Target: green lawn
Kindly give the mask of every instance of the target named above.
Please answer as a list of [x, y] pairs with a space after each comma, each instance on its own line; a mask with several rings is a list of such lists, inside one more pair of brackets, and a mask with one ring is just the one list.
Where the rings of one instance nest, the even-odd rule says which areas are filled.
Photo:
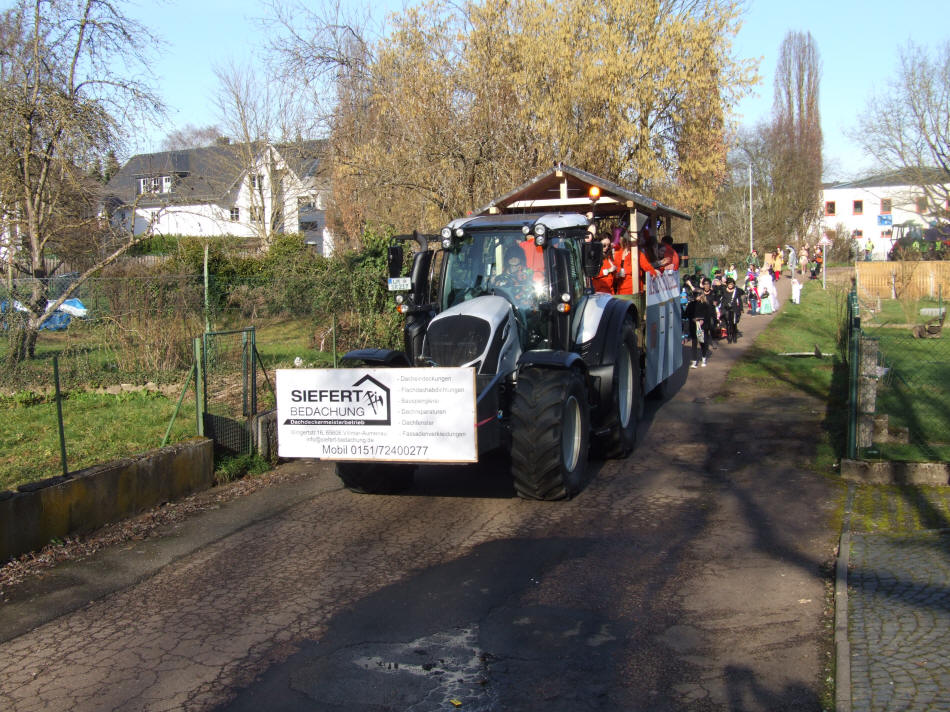
[[[62, 403], [68, 470], [73, 471], [114, 459], [147, 451], [160, 446], [178, 401], [155, 393], [137, 392], [112, 395], [79, 392], [67, 396]], [[0, 422], [0, 490], [13, 488], [17, 485], [62, 474], [56, 406], [54, 398], [21, 396], [3, 398], [4, 417]], [[186, 401], [172, 429], [169, 442], [177, 442], [195, 435], [194, 399]]]
[[889, 415], [889, 423], [892, 428], [908, 428], [910, 444], [882, 443], [874, 444], [880, 458], [907, 461], [950, 461], [950, 409], [948, 405], [950, 378], [950, 341], [943, 339], [913, 339], [905, 329], [882, 329], [865, 330], [865, 334], [877, 338], [886, 374], [881, 380], [877, 394], [876, 412]]
[[[24, 363], [13, 371], [5, 370], [0, 400], [5, 416], [0, 423], [0, 491], [22, 484], [62, 474], [56, 410], [54, 398], [53, 356], [58, 357], [61, 389], [64, 393], [63, 412], [67, 454], [67, 468], [71, 471], [159, 447], [177, 405], [177, 399], [192, 363], [179, 370], [140, 372], [122, 370], [126, 354], [108, 344], [106, 328], [95, 323], [75, 321], [66, 331], [55, 332], [42, 331], [36, 345], [37, 358]], [[332, 367], [332, 334], [316, 333], [309, 318], [262, 321], [254, 336], [270, 384], [274, 384], [274, 369], [292, 365], [297, 356], [312, 367]], [[190, 386], [168, 441], [178, 442], [196, 434], [194, 389]], [[148, 382], [170, 385], [168, 394], [136, 392], [113, 395], [92, 393], [95, 388], [124, 383], [141, 386]], [[268, 382], [259, 372], [259, 408], [265, 409], [274, 405]], [[246, 320], [215, 325], [216, 329], [241, 328], [248, 324]], [[6, 357], [6, 341], [0, 345], [0, 361]], [[318, 350], [322, 339], [326, 353]]]

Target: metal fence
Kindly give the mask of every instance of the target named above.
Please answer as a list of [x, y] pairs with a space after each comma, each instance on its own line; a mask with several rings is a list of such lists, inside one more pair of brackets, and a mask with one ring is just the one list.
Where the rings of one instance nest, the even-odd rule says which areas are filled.
[[912, 461], [950, 461], [950, 334], [944, 335], [942, 317], [946, 313], [943, 305], [921, 309], [917, 324], [875, 323], [862, 315], [857, 292], [852, 292], [849, 298], [849, 329], [848, 333], [851, 375], [851, 392], [848, 453], [850, 457]]
[[[259, 358], [254, 327], [220, 332], [207, 332], [195, 340], [196, 369], [197, 373], [198, 433], [214, 440], [216, 452], [230, 455], [252, 453], [253, 447], [250, 426], [251, 418], [258, 413], [258, 378]], [[260, 374], [268, 381], [269, 393], [274, 392], [265, 371]]]

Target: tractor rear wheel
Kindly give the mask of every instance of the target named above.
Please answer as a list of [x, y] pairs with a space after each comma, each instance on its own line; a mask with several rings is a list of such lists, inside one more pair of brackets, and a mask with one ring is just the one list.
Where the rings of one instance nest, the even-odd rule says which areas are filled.
[[401, 492], [410, 488], [414, 479], [415, 465], [406, 465], [386, 463], [362, 462], [336, 462], [336, 472], [346, 488], [354, 492], [366, 494], [391, 494]]
[[637, 338], [632, 323], [626, 321], [623, 328], [623, 334], [614, 358], [611, 400], [611, 408], [608, 418], [612, 429], [601, 439], [603, 456], [607, 458], [622, 458], [628, 456], [632, 451], [636, 442], [637, 431], [643, 410], [642, 378]]
[[519, 374], [511, 411], [512, 441], [511, 466], [515, 489], [524, 499], [553, 500], [568, 498], [579, 490], [587, 466], [589, 434], [589, 406], [587, 388], [582, 375], [576, 371], [528, 368]]

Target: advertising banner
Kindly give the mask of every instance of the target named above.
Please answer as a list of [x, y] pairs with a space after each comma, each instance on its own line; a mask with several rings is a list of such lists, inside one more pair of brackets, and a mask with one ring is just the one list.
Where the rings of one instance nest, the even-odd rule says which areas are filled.
[[646, 361], [644, 378], [646, 392], [653, 390], [657, 385], [668, 378], [682, 366], [682, 319], [680, 301], [680, 283], [678, 270], [664, 272], [655, 276], [648, 273], [645, 280], [646, 298]]
[[354, 368], [350, 369], [282, 369], [277, 371], [276, 384], [279, 456], [335, 460], [460, 463], [477, 461], [475, 371], [471, 368]]

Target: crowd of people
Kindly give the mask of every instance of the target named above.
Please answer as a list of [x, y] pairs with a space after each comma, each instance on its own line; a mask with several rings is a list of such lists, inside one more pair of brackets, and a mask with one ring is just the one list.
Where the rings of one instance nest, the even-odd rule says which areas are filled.
[[[815, 277], [819, 274], [821, 262], [820, 248], [813, 249], [805, 244], [800, 254], [788, 244], [784, 249], [780, 247], [761, 256], [754, 248], [746, 258], [745, 270], [742, 275], [734, 262], [726, 270], [714, 269], [709, 276], [703, 275], [698, 267], [692, 274], [684, 276], [681, 297], [684, 325], [684, 337], [690, 341], [692, 353], [690, 368], [706, 367], [712, 341], [723, 339], [728, 343], [735, 343], [742, 334], [739, 325], [743, 312], [751, 315], [770, 314], [778, 308], [777, 284], [787, 269], [794, 288], [797, 283], [796, 272], [797, 268], [806, 269]], [[812, 263], [817, 258], [817, 267]]]
[[[690, 340], [692, 352], [690, 368], [706, 367], [712, 342], [723, 339], [728, 343], [735, 343], [742, 335], [739, 325], [743, 312], [750, 315], [771, 314], [779, 307], [776, 285], [787, 272], [793, 286], [793, 294], [800, 293], [799, 272], [803, 279], [807, 273], [812, 279], [820, 277], [823, 257], [821, 246], [804, 244], [798, 251], [790, 245], [765, 252], [762, 256], [754, 248], [747, 257], [743, 274], [734, 262], [724, 271], [717, 268], [707, 277], [698, 269], [682, 278], [681, 304], [684, 323], [684, 339]], [[592, 224], [588, 240], [600, 239], [604, 249], [604, 261], [599, 274], [592, 280], [595, 291], [621, 295], [634, 293], [632, 260], [637, 253], [641, 281], [646, 273], [655, 275], [663, 271], [679, 269], [680, 258], [673, 246], [672, 238], [666, 237], [657, 244], [646, 227], [638, 234], [622, 224], [612, 230], [612, 235], [598, 235]]]
[[622, 223], [613, 229], [611, 234], [597, 235], [596, 227], [592, 224], [588, 240], [600, 239], [604, 251], [604, 260], [598, 275], [591, 280], [595, 291], [619, 295], [635, 293], [633, 281], [636, 272], [633, 268], [634, 253], [637, 254], [640, 278], [639, 290], [642, 291], [646, 273], [657, 275], [663, 271], [679, 269], [680, 257], [674, 248], [672, 236], [666, 236], [658, 243], [651, 234], [647, 225], [637, 233]]

